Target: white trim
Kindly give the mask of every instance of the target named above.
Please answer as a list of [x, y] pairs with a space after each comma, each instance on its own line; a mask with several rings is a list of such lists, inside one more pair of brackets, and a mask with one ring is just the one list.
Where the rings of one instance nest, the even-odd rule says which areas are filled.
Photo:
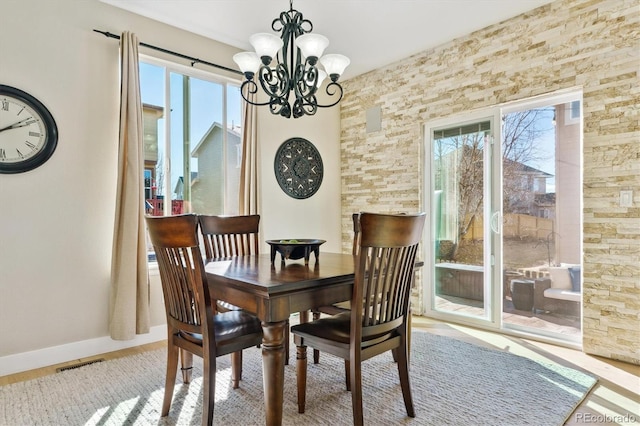
[[0, 376], [8, 375], [66, 362], [74, 360], [150, 343], [165, 340], [167, 335], [166, 325], [153, 326], [148, 334], [138, 335], [133, 340], [117, 341], [107, 336], [50, 347], [37, 350], [0, 357]]
[[237, 78], [228, 77], [215, 72], [187, 66], [181, 63], [159, 58], [155, 56], [147, 54], [140, 54], [140, 62], [144, 62], [165, 68], [171, 71], [204, 80], [221, 84], [227, 84], [238, 85], [242, 83], [241, 75]]
[[577, 87], [579, 88], [568, 89], [556, 92], [540, 95], [533, 98], [527, 98], [495, 106], [501, 109], [502, 115], [509, 113], [530, 109], [545, 107], [562, 104], [574, 101], [582, 101], [582, 87]]

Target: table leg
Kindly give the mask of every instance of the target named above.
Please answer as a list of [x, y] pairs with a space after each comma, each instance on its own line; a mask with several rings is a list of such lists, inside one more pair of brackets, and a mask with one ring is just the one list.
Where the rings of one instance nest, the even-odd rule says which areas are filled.
[[263, 360], [263, 382], [266, 420], [266, 425], [282, 425], [283, 404], [284, 370], [285, 350], [284, 341], [286, 321], [281, 321], [272, 323], [262, 322], [263, 334], [262, 354]]

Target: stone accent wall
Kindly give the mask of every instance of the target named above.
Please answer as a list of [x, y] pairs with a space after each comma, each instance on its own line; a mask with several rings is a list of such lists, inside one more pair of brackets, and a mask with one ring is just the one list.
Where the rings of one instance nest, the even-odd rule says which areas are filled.
[[[344, 82], [345, 96], [341, 103], [342, 211], [343, 248], [346, 253], [351, 249], [351, 213], [358, 211], [415, 212], [423, 207], [423, 125], [432, 120], [565, 89], [583, 89], [583, 131], [584, 297], [583, 347], [585, 352], [640, 364], [640, 60], [640, 7], [637, 0], [559, 0], [552, 3], [377, 70]], [[380, 131], [366, 134], [366, 109], [381, 106], [382, 124]], [[619, 190], [634, 190], [633, 208], [620, 208]], [[414, 294], [415, 312], [420, 310], [420, 294]]]

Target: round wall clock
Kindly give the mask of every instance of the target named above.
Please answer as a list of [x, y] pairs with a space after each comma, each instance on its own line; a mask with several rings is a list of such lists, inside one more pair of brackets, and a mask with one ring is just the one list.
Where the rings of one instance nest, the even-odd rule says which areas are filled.
[[49, 159], [55, 150], [58, 138], [57, 127], [52, 115], [44, 105], [34, 97], [23, 91], [16, 88], [0, 84], [0, 173], [19, 173], [31, 170], [41, 165]]
[[320, 154], [314, 145], [306, 139], [296, 137], [286, 140], [278, 149], [275, 158], [274, 166], [276, 178], [282, 190], [288, 195], [297, 199], [303, 199], [308, 198], [317, 192], [322, 182], [323, 176], [323, 164]]

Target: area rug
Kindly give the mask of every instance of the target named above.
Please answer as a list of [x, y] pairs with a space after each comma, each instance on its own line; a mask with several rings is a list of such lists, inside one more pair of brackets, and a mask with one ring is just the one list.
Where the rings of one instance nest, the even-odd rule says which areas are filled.
[[[596, 378], [584, 372], [554, 363], [538, 361], [425, 332], [414, 332], [412, 336], [411, 376], [416, 418], [407, 417], [401, 393], [396, 365], [388, 353], [366, 361], [363, 366], [364, 415], [366, 424], [375, 425], [407, 424], [412, 425], [562, 425], [596, 382]], [[165, 350], [156, 350], [132, 356], [93, 364], [33, 380], [0, 387], [0, 425], [198, 425], [201, 421], [202, 361], [194, 356], [194, 379], [190, 385], [183, 385], [179, 376], [169, 417], [160, 418], [166, 357]], [[288, 425], [347, 425], [352, 423], [351, 396], [345, 389], [343, 361], [323, 353], [319, 365], [309, 362], [306, 412], [298, 415], [296, 401], [295, 346], [291, 345], [292, 364], [285, 367], [285, 379], [283, 424]], [[264, 425], [261, 356], [260, 349], [252, 348], [244, 351], [243, 378], [240, 389], [233, 390], [230, 383], [230, 364], [228, 356], [219, 358], [216, 385], [215, 425]]]

